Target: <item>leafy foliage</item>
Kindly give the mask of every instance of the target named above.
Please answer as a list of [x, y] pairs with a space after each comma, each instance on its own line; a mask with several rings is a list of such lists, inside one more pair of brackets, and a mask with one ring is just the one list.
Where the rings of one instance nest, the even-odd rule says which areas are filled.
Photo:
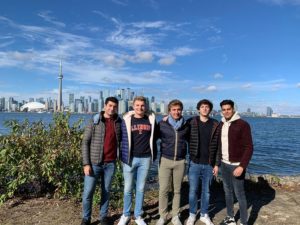
[[[70, 114], [57, 113], [53, 115], [53, 122], [46, 126], [42, 121], [31, 123], [26, 119], [23, 123], [15, 120], [7, 121], [4, 123], [12, 132], [6, 136], [0, 136], [0, 204], [4, 202], [5, 200], [14, 196], [27, 196], [52, 195], [57, 198], [73, 198], [80, 199], [83, 189], [83, 175], [81, 153], [80, 147], [83, 136], [83, 130], [81, 127], [83, 120], [81, 119], [70, 126]], [[122, 192], [121, 190], [123, 181], [120, 163], [117, 163], [117, 169], [113, 181], [112, 188], [113, 192], [112, 197], [112, 203], [113, 207], [119, 207], [122, 203]], [[98, 188], [94, 198], [94, 204], [100, 203], [100, 192]]]

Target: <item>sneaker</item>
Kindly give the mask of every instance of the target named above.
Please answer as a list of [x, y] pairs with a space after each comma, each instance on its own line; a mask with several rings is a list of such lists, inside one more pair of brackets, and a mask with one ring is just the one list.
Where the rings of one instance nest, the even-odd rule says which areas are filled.
[[110, 222], [108, 217], [105, 217], [101, 219], [100, 222], [101, 225], [110, 225]]
[[174, 216], [171, 221], [173, 224], [174, 225], [182, 225], [182, 224], [178, 216], [179, 215], [175, 216]]
[[194, 225], [194, 224], [196, 220], [196, 215], [192, 213], [190, 213], [188, 219], [186, 223], [186, 225]]
[[156, 223], [156, 225], [164, 225], [166, 221], [161, 217], [160, 218]]
[[91, 224], [90, 220], [88, 220], [82, 219], [81, 225], [90, 225]]
[[200, 221], [204, 222], [206, 225], [214, 225], [211, 220], [209, 216], [207, 215], [209, 214], [205, 214], [200, 216]]
[[125, 225], [129, 222], [130, 218], [129, 216], [122, 215], [117, 225]]
[[144, 220], [143, 217], [142, 219], [140, 215], [139, 217], [138, 217], [135, 219], [135, 223], [138, 225], [147, 225]]
[[226, 216], [220, 224], [221, 225], [236, 225], [236, 223], [234, 219], [234, 217]]

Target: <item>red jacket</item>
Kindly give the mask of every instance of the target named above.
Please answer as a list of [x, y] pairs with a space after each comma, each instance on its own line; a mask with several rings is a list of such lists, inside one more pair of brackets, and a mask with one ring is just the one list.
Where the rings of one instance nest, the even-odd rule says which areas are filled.
[[[242, 119], [238, 119], [238, 120], [233, 121], [229, 127], [228, 136], [228, 141], [229, 161], [232, 162], [240, 162], [240, 166], [244, 168], [245, 169], [248, 165], [253, 153], [253, 144], [252, 140], [251, 129], [248, 123]], [[223, 122], [221, 122], [221, 129], [223, 125]], [[220, 142], [221, 144], [221, 134], [220, 136]], [[220, 148], [220, 152], [222, 148], [219, 144]]]

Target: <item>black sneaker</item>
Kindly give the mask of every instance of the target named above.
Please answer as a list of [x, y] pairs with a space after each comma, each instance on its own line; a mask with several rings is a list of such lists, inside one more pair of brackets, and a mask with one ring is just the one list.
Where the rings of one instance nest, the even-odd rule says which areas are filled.
[[103, 217], [105, 218], [102, 218], [100, 222], [101, 224], [102, 225], [110, 225], [111, 224], [109, 218], [107, 217]]
[[221, 225], [236, 225], [236, 223], [234, 219], [234, 217], [226, 216], [220, 224]]
[[90, 220], [88, 220], [82, 219], [81, 225], [90, 225], [91, 224]]

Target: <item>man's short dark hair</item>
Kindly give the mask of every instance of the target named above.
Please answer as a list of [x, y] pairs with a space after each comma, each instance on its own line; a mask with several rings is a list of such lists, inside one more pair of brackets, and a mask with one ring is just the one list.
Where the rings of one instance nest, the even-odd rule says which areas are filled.
[[197, 108], [196, 106], [197, 110], [199, 110], [201, 105], [208, 105], [210, 109], [211, 112], [213, 108], [213, 103], [210, 101], [206, 99], [204, 99], [200, 100], [197, 104]]
[[115, 97], [107, 97], [105, 101], [105, 105], [108, 105], [106, 104], [110, 101], [117, 104], [118, 106], [118, 99]]
[[230, 105], [233, 109], [234, 107], [234, 102], [232, 100], [226, 99], [227, 100], [223, 100], [220, 104], [221, 109], [223, 105]]

